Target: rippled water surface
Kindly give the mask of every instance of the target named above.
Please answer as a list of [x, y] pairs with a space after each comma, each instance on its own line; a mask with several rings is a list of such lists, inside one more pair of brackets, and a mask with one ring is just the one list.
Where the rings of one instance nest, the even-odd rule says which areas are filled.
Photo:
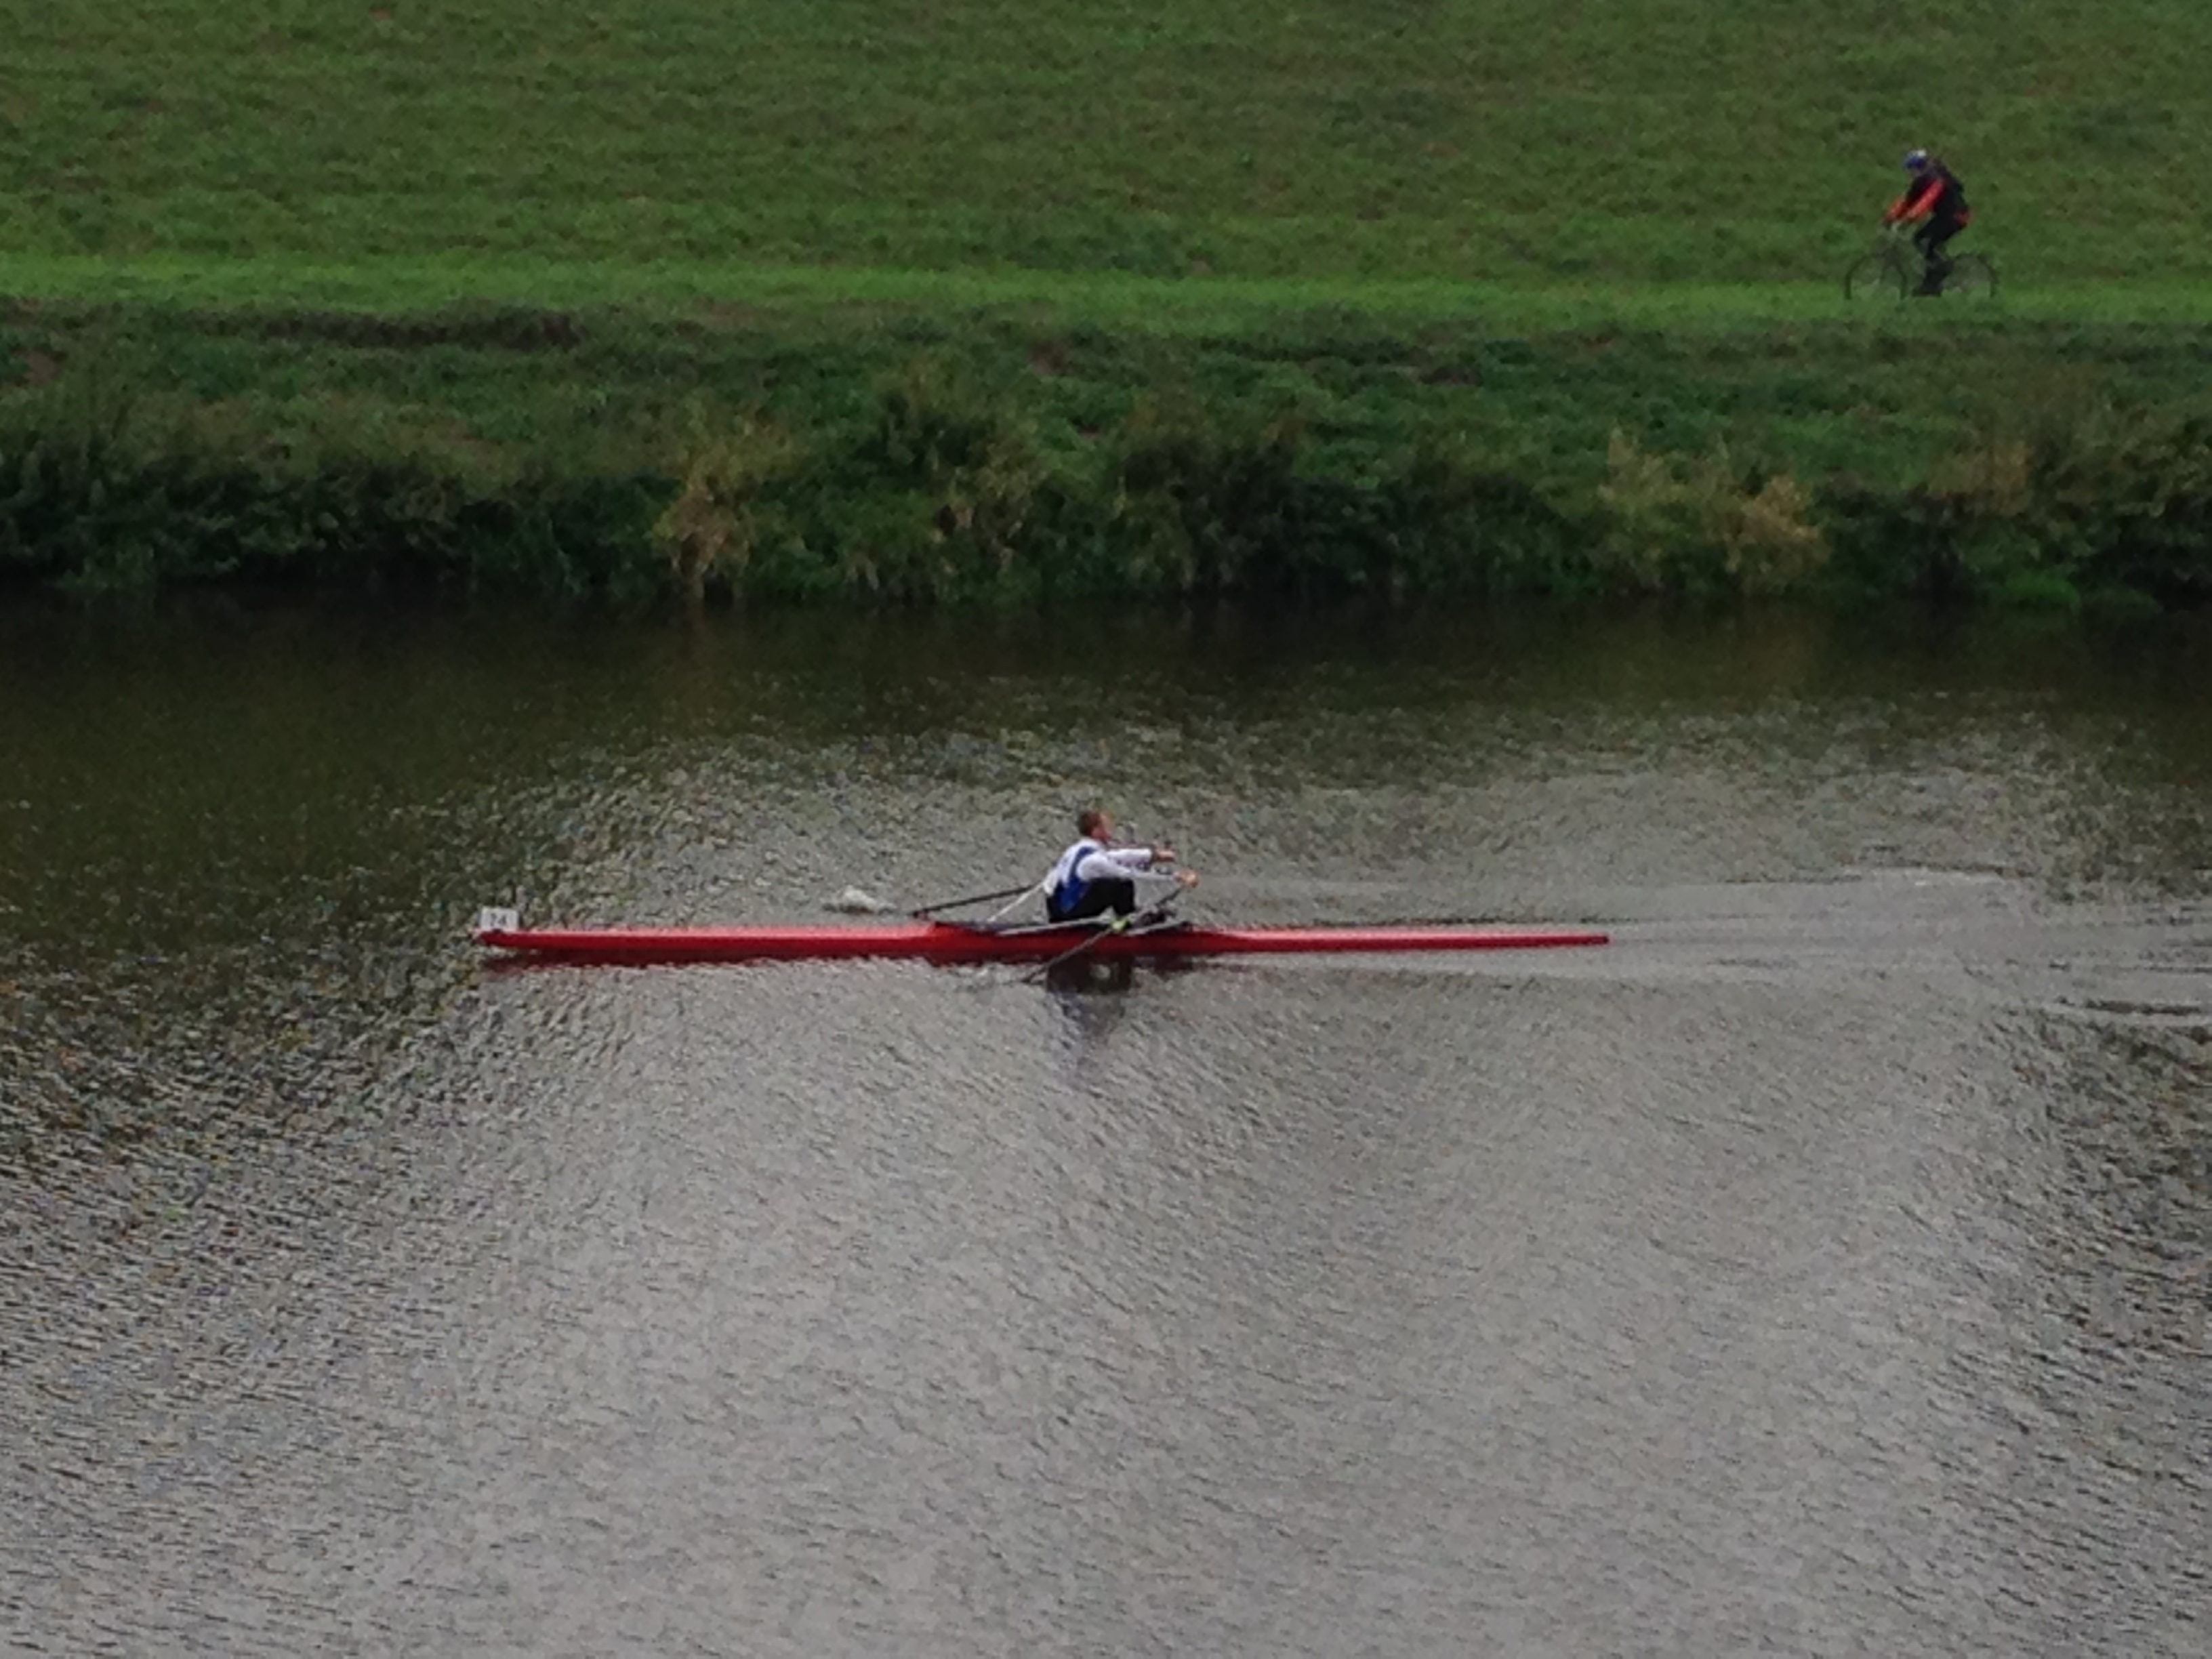
[[[2174, 1654], [2212, 1651], [2212, 641], [1992, 629], [1887, 638], [1800, 622], [1038, 624], [727, 618], [699, 629], [232, 612], [104, 621], [0, 611], [0, 1644], [45, 1651], [647, 1655]], [[487, 971], [464, 937], [476, 905], [515, 902], [537, 920], [813, 920], [848, 885], [909, 905], [1035, 874], [1094, 798], [1201, 869], [1193, 913], [1236, 921], [1480, 918], [1603, 923], [1614, 945], [1537, 957], [1231, 963], [1070, 986], [900, 963]]]

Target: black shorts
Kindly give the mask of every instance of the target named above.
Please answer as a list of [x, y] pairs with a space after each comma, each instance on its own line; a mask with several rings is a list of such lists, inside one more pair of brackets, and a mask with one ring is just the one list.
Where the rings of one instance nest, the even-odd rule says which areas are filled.
[[1109, 914], [1118, 916], [1130, 916], [1136, 908], [1135, 881], [1126, 879], [1089, 882], [1081, 899], [1073, 907], [1064, 911], [1048, 906], [1048, 919], [1056, 922], [1085, 920]]

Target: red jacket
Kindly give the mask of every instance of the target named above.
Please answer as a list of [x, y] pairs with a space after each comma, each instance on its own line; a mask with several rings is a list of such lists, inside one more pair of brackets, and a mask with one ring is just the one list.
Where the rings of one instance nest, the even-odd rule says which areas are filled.
[[1885, 214], [1885, 223], [1932, 218], [1965, 224], [1972, 216], [1961, 184], [1943, 163], [1933, 160]]

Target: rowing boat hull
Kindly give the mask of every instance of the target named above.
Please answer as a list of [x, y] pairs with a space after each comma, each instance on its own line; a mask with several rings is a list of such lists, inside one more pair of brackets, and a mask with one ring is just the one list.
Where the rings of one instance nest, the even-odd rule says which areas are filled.
[[561, 929], [479, 927], [475, 938], [486, 947], [543, 960], [610, 963], [651, 963], [903, 958], [940, 963], [1048, 962], [1083, 945], [1085, 958], [1152, 960], [1232, 956], [1509, 951], [1599, 945], [1608, 942], [1605, 933], [1487, 927], [1331, 927], [1231, 929], [1186, 925], [1117, 933], [1080, 926], [1004, 932], [927, 921], [882, 925]]

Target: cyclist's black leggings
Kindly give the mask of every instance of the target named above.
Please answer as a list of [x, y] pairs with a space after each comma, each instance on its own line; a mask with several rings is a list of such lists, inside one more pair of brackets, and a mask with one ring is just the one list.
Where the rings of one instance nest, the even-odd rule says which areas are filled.
[[1938, 276], [1948, 275], [1952, 264], [1945, 252], [1945, 245], [1966, 227], [1962, 220], [1931, 219], [1914, 233], [1912, 240], [1931, 271]]

